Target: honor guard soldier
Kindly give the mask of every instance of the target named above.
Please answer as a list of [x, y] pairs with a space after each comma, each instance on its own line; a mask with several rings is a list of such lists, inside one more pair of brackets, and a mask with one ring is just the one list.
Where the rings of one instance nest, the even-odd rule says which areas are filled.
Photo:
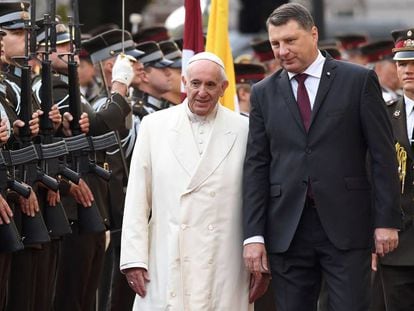
[[268, 39], [264, 39], [266, 40], [260, 40], [254, 41], [250, 44], [254, 52], [254, 54], [258, 61], [264, 65], [266, 69], [266, 75], [269, 75], [280, 69], [280, 65], [278, 61], [274, 57], [271, 45]]
[[367, 42], [367, 36], [363, 34], [356, 34], [350, 33], [348, 34], [342, 34], [335, 36], [336, 41], [337, 39], [339, 50], [340, 50], [342, 59], [350, 62], [359, 64], [364, 65], [366, 64], [364, 57], [362, 57], [359, 47]]
[[138, 30], [138, 32], [133, 35], [133, 39], [136, 43], [140, 43], [150, 41], [160, 42], [162, 41], [169, 40], [170, 36], [167, 29], [164, 26], [160, 25], [155, 25], [153, 26], [147, 27], [143, 27]]
[[[103, 189], [105, 193], [111, 222], [111, 240], [105, 256], [105, 265], [103, 277], [99, 291], [99, 305], [110, 306], [114, 309], [124, 310], [132, 307], [134, 293], [129, 289], [124, 276], [119, 271], [120, 240], [126, 182], [128, 178], [128, 158], [132, 150], [135, 138], [131, 138], [134, 131], [131, 127], [131, 114], [125, 115], [124, 112], [131, 112], [130, 104], [125, 97], [127, 89], [122, 95], [113, 92], [115, 80], [114, 75], [116, 56], [124, 50], [124, 53], [133, 59], [133, 73], [128, 84], [139, 83], [142, 64], [137, 60], [144, 52], [137, 49], [130, 33], [119, 29], [113, 29], [96, 35], [83, 43], [83, 48], [89, 53], [92, 63], [100, 69], [105, 91], [112, 88], [112, 92], [108, 91], [102, 93], [100, 97], [91, 104], [98, 114], [118, 105], [123, 110], [122, 119], [117, 120], [123, 125], [117, 128], [121, 138], [122, 149], [117, 148], [106, 152], [105, 158], [112, 173], [108, 185]], [[119, 118], [119, 113], [112, 113], [107, 121], [109, 126], [115, 121], [110, 119]], [[107, 105], [110, 98], [111, 103]]]
[[337, 46], [336, 41], [332, 40], [323, 40], [325, 41], [320, 41], [318, 42], [318, 46], [321, 51], [326, 51], [329, 55], [335, 59], [340, 60], [342, 59], [341, 54]]
[[171, 71], [169, 67], [173, 64], [173, 62], [165, 58], [157, 43], [153, 41], [149, 41], [138, 44], [136, 47], [146, 53], [138, 59], [144, 66], [144, 68], [139, 85], [132, 85], [138, 89], [141, 94], [141, 98], [133, 105], [133, 112], [138, 115], [141, 119], [147, 114], [166, 108], [163, 104], [162, 96], [172, 90]]
[[398, 77], [403, 89], [403, 96], [399, 99], [387, 103], [388, 112], [392, 123], [396, 144], [396, 153], [399, 164], [399, 169], [401, 192], [401, 206], [403, 214], [403, 228], [399, 233], [399, 244], [395, 252], [388, 254], [383, 257], [374, 257], [373, 266], [379, 265], [379, 271], [383, 288], [383, 294], [385, 302], [386, 310], [408, 311], [414, 309], [414, 250], [412, 246], [414, 242], [414, 207], [413, 203], [414, 197], [414, 151], [413, 146], [414, 113], [413, 109], [414, 105], [414, 28], [391, 32], [395, 45], [393, 49], [394, 55], [393, 59], [396, 63]]
[[[7, 301], [7, 310], [41, 310], [46, 302], [43, 296], [38, 296], [34, 288], [36, 287], [43, 288], [48, 291], [50, 285], [48, 278], [43, 269], [43, 265], [53, 264], [53, 257], [46, 228], [39, 210], [39, 204], [42, 208], [46, 202], [42, 200], [38, 202], [34, 191], [38, 191], [37, 183], [29, 186], [34, 186], [29, 199], [30, 204], [35, 206], [34, 212], [35, 218], [40, 220], [41, 227], [31, 231], [32, 236], [27, 236], [24, 240], [26, 248], [13, 254]], [[3, 53], [2, 57], [4, 80], [7, 90], [7, 97], [8, 101], [14, 109], [14, 116], [17, 120], [25, 105], [30, 106], [29, 111], [35, 111], [40, 108], [31, 97], [27, 98], [28, 102], [23, 102], [23, 93], [31, 95], [30, 90], [23, 89], [21, 64], [27, 62], [28, 56], [26, 52], [29, 48], [26, 38], [28, 29], [27, 30], [29, 2], [1, 2], [0, 7], [0, 27], [6, 34], [3, 40]], [[15, 209], [15, 215], [16, 223], [20, 229], [24, 229], [23, 221], [32, 222], [31, 218], [26, 216], [26, 212]], [[48, 117], [52, 117], [55, 128], [60, 125], [61, 117], [56, 106]], [[38, 121], [37, 111], [31, 116], [27, 116], [28, 121], [32, 116], [29, 126]], [[30, 239], [39, 233], [39, 228], [44, 228], [40, 240]], [[13, 148], [23, 143], [19, 139], [10, 141]], [[20, 170], [19, 175], [30, 175]], [[25, 137], [25, 140], [30, 141], [32, 137]], [[48, 292], [45, 295], [53, 295]]]
[[79, 69], [78, 67], [79, 81], [81, 94], [89, 101], [87, 102], [93, 102], [99, 96], [101, 88], [100, 83], [97, 79], [96, 75], [95, 68], [90, 58], [90, 55], [82, 48], [79, 53]]
[[[6, 98], [6, 87], [3, 83], [3, 75], [0, 74], [0, 114], [1, 118], [0, 129], [0, 145], [5, 144], [10, 136], [10, 122], [7, 114], [5, 109], [11, 109]], [[7, 288], [10, 271], [11, 260], [12, 256], [10, 252], [0, 252], [0, 310], [3, 310], [5, 308], [7, 293]], [[6, 200], [6, 197], [3, 197], [3, 194], [0, 194], [0, 225], [9, 224], [13, 216], [12, 210]], [[0, 42], [6, 33], [4, 31], [0, 31]], [[6, 243], [2, 239], [1, 243]]]
[[170, 68], [172, 85], [172, 89], [166, 93], [162, 95], [162, 98], [165, 99], [168, 104], [167, 107], [170, 106], [180, 104], [182, 100], [181, 85], [181, 79], [182, 57], [182, 52], [174, 41], [170, 40], [159, 42], [159, 46], [166, 59], [174, 62], [168, 67]]
[[253, 84], [261, 80], [265, 77], [265, 67], [259, 64], [255, 64], [235, 63], [234, 66], [236, 82], [236, 91], [238, 99], [240, 114], [248, 117], [250, 110], [250, 98], [251, 88]]
[[361, 54], [365, 57], [368, 67], [374, 69], [377, 74], [382, 90], [383, 97], [385, 102], [400, 98], [401, 88], [400, 83], [398, 79], [395, 62], [393, 59], [393, 53], [392, 51], [394, 44], [392, 40], [380, 40], [365, 44], [359, 47]]

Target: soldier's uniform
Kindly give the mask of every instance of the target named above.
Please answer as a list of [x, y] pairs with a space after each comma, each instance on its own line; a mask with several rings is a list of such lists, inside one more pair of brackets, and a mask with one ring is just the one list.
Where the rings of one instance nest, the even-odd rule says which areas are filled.
[[165, 58], [173, 62], [169, 67], [172, 75], [172, 90], [166, 94], [162, 96], [164, 100], [166, 107], [170, 107], [181, 103], [183, 98], [181, 90], [182, 62], [182, 53], [178, 46], [174, 41], [170, 40], [166, 40], [158, 43], [161, 50]]
[[390, 88], [383, 84], [383, 80], [386, 79], [390, 80], [392, 78], [388, 75], [395, 75], [393, 82], [398, 80], [396, 71], [391, 71], [381, 72], [377, 70], [379, 65], [380, 67], [383, 62], [390, 62], [389, 66], [393, 66], [391, 68], [395, 69], [395, 65], [393, 59], [393, 55], [392, 51], [394, 44], [392, 40], [379, 40], [377, 41], [369, 42], [359, 47], [362, 56], [365, 57], [368, 67], [375, 70], [378, 76], [381, 85], [383, 98], [385, 102], [391, 101], [397, 99], [401, 96], [397, 91]]
[[[42, 264], [53, 263], [54, 258], [50, 243], [36, 244], [30, 245], [26, 245], [24, 250], [13, 253], [9, 283], [7, 303], [7, 310], [37, 310], [45, 305], [44, 295], [41, 297], [36, 295], [36, 286], [45, 290], [48, 296], [51, 285], [48, 276], [44, 275], [44, 270], [40, 269]], [[11, 31], [24, 28], [24, 21], [28, 19], [28, 13], [29, 3], [25, 2], [9, 2], [7, 3], [0, 3], [0, 25], [2, 29]], [[21, 69], [15, 65], [7, 64], [3, 64], [3, 72], [5, 76], [4, 82], [7, 88], [7, 97], [16, 116], [20, 113], [22, 103], [21, 100]], [[21, 229], [21, 224], [22, 216], [20, 208], [14, 208], [14, 215], [17, 226]], [[32, 109], [36, 111], [39, 107], [32, 99], [31, 103]], [[41, 210], [44, 202], [38, 199]], [[14, 142], [12, 138], [9, 143], [14, 147]], [[36, 187], [34, 187], [36, 194], [37, 195]]]
[[250, 108], [250, 94], [252, 85], [265, 78], [265, 67], [259, 64], [249, 63], [235, 63], [234, 66], [236, 82], [236, 92], [238, 97], [239, 103], [240, 114], [247, 117], [249, 116]]
[[[414, 99], [409, 97], [405, 94], [402, 98], [387, 103], [387, 108], [392, 125], [396, 142], [397, 157], [400, 163], [401, 197], [401, 207], [403, 212], [404, 222], [404, 227], [399, 233], [399, 244], [396, 250], [379, 259], [380, 263], [380, 273], [385, 299], [386, 310], [392, 310], [403, 311], [414, 310], [414, 234], [414, 164], [413, 131], [414, 117], [413, 113]], [[394, 60], [398, 62], [404, 62], [405, 66], [410, 66], [410, 76], [414, 75], [414, 29], [410, 29], [391, 32], [395, 42], [394, 54]], [[412, 94], [413, 90], [407, 88], [407, 94]]]
[[170, 36], [166, 27], [162, 25], [153, 25], [155, 26], [144, 27], [140, 28], [137, 33], [134, 34], [133, 37], [134, 42], [139, 43], [141, 43], [151, 41], [159, 42], [167, 40], [171, 39], [170, 38]]
[[[3, 310], [5, 307], [7, 294], [7, 289], [10, 272], [12, 255], [8, 252], [0, 253], [0, 310]], [[0, 73], [0, 113], [1, 119], [8, 119], [9, 124], [9, 128], [12, 125], [9, 123], [14, 121], [16, 117], [14, 111], [6, 97], [6, 86], [3, 81], [5, 77]], [[0, 32], [0, 38], [6, 33]], [[2, 240], [1, 243], [5, 243]]]
[[362, 45], [368, 42], [368, 38], [365, 34], [355, 33], [344, 33], [336, 36], [335, 38], [337, 41], [339, 50], [341, 53], [341, 58], [350, 62], [365, 65], [367, 60], [363, 57], [359, 48]]
[[[105, 255], [105, 264], [102, 285], [99, 290], [100, 295], [99, 302], [100, 308], [105, 308], [109, 298], [117, 300], [120, 293], [127, 292], [131, 298], [118, 301], [119, 304], [132, 304], [134, 293], [128, 286], [123, 275], [119, 275], [119, 263], [114, 248], [119, 247], [120, 232], [122, 224], [124, 195], [127, 179], [126, 172], [129, 168], [126, 159], [131, 151], [127, 151], [133, 147], [132, 131], [126, 126], [130, 123], [131, 115], [123, 115], [123, 119], [118, 121], [119, 125], [111, 130], [118, 130], [121, 140], [122, 154], [118, 146], [104, 153], [97, 156], [104, 157], [112, 173], [108, 184], [103, 188], [105, 196], [105, 200], [111, 223], [111, 243]], [[83, 48], [89, 53], [93, 63], [97, 64], [113, 57], [122, 50], [122, 30], [114, 29], [99, 34], [83, 43]], [[106, 91], [91, 104], [97, 115], [104, 113], [114, 105], [121, 107], [128, 107], [128, 114], [131, 110], [130, 103], [118, 94], [110, 94]], [[124, 36], [125, 41], [124, 44], [125, 53], [136, 58], [143, 54], [142, 51], [135, 49], [135, 45], [129, 32], [125, 31]], [[120, 277], [123, 286], [121, 291], [112, 290], [112, 282]], [[118, 117], [112, 112], [107, 117], [105, 121], [107, 125], [112, 126], [114, 122], [113, 118]]]
[[318, 42], [318, 46], [319, 50], [326, 51], [331, 57], [335, 59], [340, 60], [342, 59], [341, 53], [338, 48], [337, 44], [335, 40], [323, 40]]
[[262, 64], [265, 66], [266, 70], [266, 75], [269, 75], [280, 69], [280, 65], [279, 61], [275, 59], [272, 49], [271, 45], [268, 39], [264, 39], [266, 40], [255, 40], [251, 43], [251, 47], [253, 50], [255, 58]]

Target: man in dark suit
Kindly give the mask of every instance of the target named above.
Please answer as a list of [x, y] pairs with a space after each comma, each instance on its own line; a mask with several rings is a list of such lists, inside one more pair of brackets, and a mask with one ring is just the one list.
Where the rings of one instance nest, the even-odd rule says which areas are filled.
[[[244, 262], [253, 275], [271, 270], [277, 311], [316, 310], [322, 272], [328, 289], [330, 310], [358, 311], [367, 310], [369, 305], [370, 255], [373, 240], [377, 254], [381, 256], [395, 249], [398, 243], [398, 229], [401, 223], [397, 166], [391, 126], [385, 110], [377, 77], [373, 71], [356, 65], [335, 60], [317, 49], [318, 33], [310, 14], [301, 4], [289, 3], [277, 8], [268, 19], [269, 38], [276, 58], [280, 60], [282, 69], [253, 86], [251, 97], [250, 128], [244, 171]], [[366, 166], [367, 153], [370, 157], [370, 172]], [[271, 261], [268, 268], [267, 253]]]
[[[379, 259], [380, 269], [378, 269], [383, 289], [383, 294], [386, 307], [386, 310], [401, 311], [414, 310], [414, 229], [413, 223], [414, 217], [414, 208], [413, 204], [414, 194], [414, 174], [413, 163], [414, 155], [413, 151], [414, 105], [414, 28], [412, 29], [400, 30], [392, 32], [395, 43], [394, 54], [394, 60], [396, 61], [397, 73], [400, 82], [403, 88], [403, 97], [393, 101], [387, 102], [387, 106], [397, 145], [397, 156], [400, 165], [401, 197], [401, 205], [404, 215], [404, 225], [402, 229], [399, 233], [399, 246], [396, 251]], [[377, 256], [373, 256], [373, 267], [375, 271], [377, 267]]]

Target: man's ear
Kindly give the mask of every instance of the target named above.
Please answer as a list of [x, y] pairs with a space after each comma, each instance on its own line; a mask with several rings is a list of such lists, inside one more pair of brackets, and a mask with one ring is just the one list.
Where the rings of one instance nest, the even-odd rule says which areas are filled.
[[114, 61], [112, 60], [107, 60], [104, 64], [104, 70], [107, 72], [111, 72], [112, 74], [113, 64], [114, 66]]
[[227, 81], [223, 81], [222, 83], [222, 87], [220, 97], [224, 96], [225, 91], [227, 88], [229, 84], [229, 82]]
[[181, 77], [182, 85], [185, 86], [187, 81], [186, 82], [186, 78], [183, 74]]
[[141, 77], [141, 81], [147, 83], [149, 82], [148, 76], [148, 72], [144, 69], [142, 72], [141, 76], [139, 77]]

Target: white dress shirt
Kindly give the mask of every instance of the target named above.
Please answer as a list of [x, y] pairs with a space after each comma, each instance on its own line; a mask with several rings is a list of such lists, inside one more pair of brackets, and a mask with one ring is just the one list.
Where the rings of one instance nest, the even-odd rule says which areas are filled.
[[414, 106], [414, 100], [409, 98], [405, 95], [404, 96], [404, 100], [406, 112], [407, 126], [407, 132], [408, 138], [410, 142], [411, 143], [414, 126], [414, 110], [413, 112]]
[[203, 153], [205, 149], [211, 134], [218, 107], [217, 104], [211, 113], [206, 116], [200, 116], [193, 113], [190, 109], [187, 101], [183, 104], [185, 104], [185, 109], [190, 121], [195, 143], [199, 152], [200, 158]]

